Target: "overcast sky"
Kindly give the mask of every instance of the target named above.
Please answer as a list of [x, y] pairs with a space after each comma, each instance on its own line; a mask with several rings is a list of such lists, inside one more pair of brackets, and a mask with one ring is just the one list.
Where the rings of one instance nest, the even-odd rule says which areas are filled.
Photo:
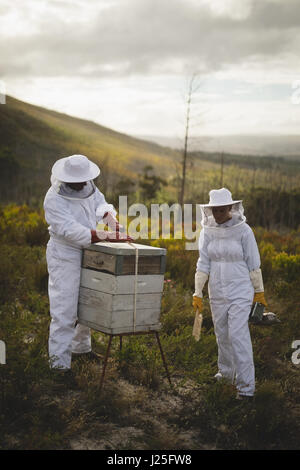
[[160, 135], [180, 137], [184, 133], [185, 95], [190, 75], [198, 74], [198, 90], [193, 94], [192, 131], [195, 135], [275, 133], [298, 134], [300, 121], [300, 28], [300, 0], [13, 0], [0, 0], [0, 91], [6, 88], [6, 93], [22, 100], [95, 121], [116, 130], [134, 135]]

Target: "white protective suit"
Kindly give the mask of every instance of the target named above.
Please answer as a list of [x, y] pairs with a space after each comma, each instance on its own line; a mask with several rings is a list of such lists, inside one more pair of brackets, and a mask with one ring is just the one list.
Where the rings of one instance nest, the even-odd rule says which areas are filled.
[[242, 201], [232, 205], [232, 218], [223, 224], [218, 225], [213, 217], [211, 208], [201, 206], [202, 214], [202, 228], [199, 239], [199, 256], [196, 271], [208, 274], [209, 279], [208, 290], [218, 349], [218, 361], [219, 373], [225, 378], [233, 382], [235, 380], [239, 395], [253, 396], [255, 389], [255, 379], [252, 346], [248, 324], [249, 317], [254, 295], [254, 289], [249, 273], [260, 268], [260, 257], [256, 241], [252, 230], [246, 222]]
[[49, 227], [50, 240], [47, 245], [46, 253], [49, 276], [49, 283], [48, 287], [51, 319], [49, 337], [49, 355], [51, 362], [51, 367], [56, 368], [69, 369], [71, 365], [71, 359], [72, 353], [86, 353], [91, 351], [91, 337], [89, 328], [79, 324], [75, 327], [76, 322], [81, 270], [82, 249], [91, 244], [91, 230], [95, 230], [97, 223], [102, 221], [103, 215], [108, 211], [115, 216], [116, 212], [111, 204], [107, 203], [104, 196], [96, 187], [93, 181], [88, 181], [82, 190], [78, 191], [73, 190], [64, 183], [57, 180], [51, 176], [52, 185], [46, 194], [44, 202], [45, 217]]

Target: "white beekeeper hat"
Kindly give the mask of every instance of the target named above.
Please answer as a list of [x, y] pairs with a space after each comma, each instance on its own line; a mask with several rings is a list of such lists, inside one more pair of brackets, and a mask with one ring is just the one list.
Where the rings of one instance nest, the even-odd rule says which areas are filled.
[[242, 200], [232, 200], [232, 196], [230, 191], [226, 188], [222, 188], [217, 190], [212, 190], [209, 192], [210, 200], [208, 204], [201, 204], [201, 207], [212, 207], [225, 206], [234, 204], [242, 202]]
[[98, 166], [89, 160], [86, 156], [82, 155], [71, 155], [73, 156], [66, 157], [59, 160], [53, 165], [52, 169], [52, 173], [53, 177], [60, 181], [68, 183], [77, 183], [89, 181], [94, 179], [100, 174], [100, 170]]

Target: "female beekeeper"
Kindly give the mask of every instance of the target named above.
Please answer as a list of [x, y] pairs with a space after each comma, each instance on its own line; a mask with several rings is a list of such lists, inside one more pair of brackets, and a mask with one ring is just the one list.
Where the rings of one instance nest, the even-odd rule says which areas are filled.
[[[82, 249], [92, 243], [103, 240], [114, 241], [127, 241], [128, 237], [119, 233], [120, 227], [116, 219], [116, 212], [113, 205], [107, 203], [104, 196], [95, 185], [93, 181], [100, 173], [100, 168], [83, 155], [73, 155], [56, 161], [52, 169], [51, 186], [46, 195], [44, 202], [45, 217], [49, 227], [50, 240], [47, 245], [46, 253], [49, 276], [48, 290], [49, 294], [51, 319], [49, 335], [49, 354], [51, 366], [54, 370], [70, 371], [72, 354], [85, 354], [92, 358], [90, 328], [79, 324], [75, 327], [77, 316], [77, 307], [79, 291], [81, 268]], [[95, 230], [98, 222], [103, 222], [111, 228], [112, 232]]]
[[195, 292], [193, 296], [193, 306], [195, 311], [202, 312], [202, 291], [207, 279], [209, 279], [208, 289], [211, 309], [218, 348], [218, 372], [215, 379], [223, 378], [236, 383], [238, 399], [248, 399], [254, 395], [255, 389], [255, 377], [251, 339], [248, 325], [248, 321], [252, 303], [256, 301], [266, 305], [262, 275], [260, 267], [260, 257], [256, 241], [252, 230], [246, 222], [243, 206], [241, 200], [232, 200], [230, 191], [225, 188], [209, 191], [210, 200], [208, 204], [201, 205], [202, 217], [202, 228], [199, 239], [199, 257], [197, 263], [195, 277]]

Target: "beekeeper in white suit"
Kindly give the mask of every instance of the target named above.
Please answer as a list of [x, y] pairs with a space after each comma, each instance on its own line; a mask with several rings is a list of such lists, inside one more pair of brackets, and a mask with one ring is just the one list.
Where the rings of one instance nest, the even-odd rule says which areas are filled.
[[[51, 319], [49, 335], [49, 354], [51, 366], [54, 370], [70, 371], [72, 354], [86, 354], [92, 356], [91, 347], [91, 337], [89, 328], [79, 324], [75, 327], [77, 316], [77, 308], [80, 282], [82, 249], [92, 243], [103, 240], [116, 241], [125, 241], [130, 238], [119, 233], [120, 227], [116, 218], [116, 212], [113, 205], [107, 203], [104, 196], [95, 185], [93, 181], [100, 173], [99, 167], [83, 155], [73, 155], [56, 161], [52, 169], [51, 182], [52, 184], [46, 195], [44, 202], [45, 217], [49, 227], [50, 240], [47, 245], [46, 253], [49, 276], [49, 283], [48, 288], [49, 294]], [[113, 229], [113, 231], [100, 231], [96, 229], [98, 222], [103, 222]]]
[[266, 306], [263, 282], [260, 266], [260, 257], [256, 241], [252, 230], [246, 222], [242, 200], [233, 200], [230, 191], [225, 188], [209, 191], [210, 200], [208, 204], [201, 205], [202, 217], [202, 228], [199, 239], [199, 257], [197, 263], [195, 277], [195, 292], [193, 296], [193, 306], [195, 311], [202, 312], [202, 293], [205, 282], [209, 280], [208, 289], [211, 309], [218, 349], [218, 373], [214, 376], [218, 379], [223, 378], [236, 383], [238, 399], [248, 399], [254, 395], [255, 389], [255, 375], [252, 346], [248, 323], [252, 303], [258, 301]]

